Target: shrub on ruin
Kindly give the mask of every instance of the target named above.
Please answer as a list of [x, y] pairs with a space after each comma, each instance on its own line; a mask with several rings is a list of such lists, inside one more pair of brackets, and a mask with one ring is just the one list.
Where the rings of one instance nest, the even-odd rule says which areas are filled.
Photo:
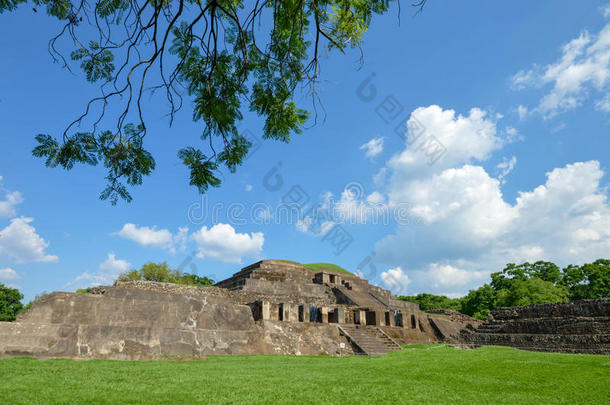
[[193, 285], [202, 286], [211, 286], [216, 282], [212, 279], [204, 276], [202, 277], [194, 274], [186, 273], [181, 274], [181, 284]]
[[118, 281], [124, 282], [128, 281], [139, 280], [170, 283], [201, 286], [210, 286], [214, 284], [214, 280], [207, 277], [202, 277], [194, 274], [182, 273], [176, 269], [172, 269], [166, 262], [156, 263], [150, 262], [143, 265], [139, 270], [134, 269], [122, 274], [118, 277]]
[[145, 280], [148, 281], [163, 282], [176, 283], [180, 275], [179, 271], [170, 268], [167, 262], [157, 263], [150, 262], [145, 264], [138, 270], [132, 270], [119, 276], [119, 281]]

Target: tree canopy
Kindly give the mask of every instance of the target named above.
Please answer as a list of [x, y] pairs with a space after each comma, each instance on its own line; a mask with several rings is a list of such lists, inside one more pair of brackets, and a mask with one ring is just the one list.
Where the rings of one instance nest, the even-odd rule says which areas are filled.
[[[262, 138], [289, 142], [291, 134], [301, 134], [310, 116], [316, 117], [322, 108], [316, 89], [320, 76], [320, 55], [323, 48], [340, 52], [359, 47], [374, 15], [385, 13], [393, 0], [275, 0], [246, 2], [241, 0], [76, 0], [29, 0], [34, 12], [43, 7], [48, 15], [59, 20], [58, 34], [50, 39], [49, 50], [55, 62], [69, 69], [79, 64], [87, 81], [100, 84], [100, 93], [90, 101], [61, 134], [38, 133], [33, 155], [44, 159], [47, 166], [71, 169], [77, 164], [102, 165], [107, 169], [107, 186], [99, 196], [115, 204], [119, 198], [130, 201], [131, 197], [127, 187], [137, 185], [155, 169], [155, 158], [145, 147], [144, 139], [147, 133], [143, 96], [147, 91], [162, 93], [167, 103], [170, 127], [186, 96], [193, 104], [192, 120], [201, 123], [200, 142], [180, 149], [177, 154], [190, 172], [190, 183], [201, 192], [220, 185], [219, 170], [225, 168], [232, 172], [243, 162], [252, 144], [251, 140], [237, 129], [246, 108], [264, 119]], [[312, 97], [309, 109], [296, 105], [295, 94], [300, 85]], [[27, 0], [0, 0], [0, 13], [14, 10]], [[427, 0], [422, 0], [413, 5], [421, 10]], [[100, 127], [114, 122], [108, 129]]]
[[471, 291], [464, 297], [452, 299], [447, 297], [424, 293], [413, 296], [402, 296], [398, 299], [419, 303], [421, 310], [440, 309], [453, 309], [480, 319], [486, 319], [490, 311], [498, 307], [521, 306], [536, 304], [563, 302], [574, 300], [610, 297], [610, 260], [604, 259], [599, 259], [594, 262], [585, 264], [581, 266], [570, 265], [562, 269], [552, 262], [540, 261], [533, 263], [526, 262], [518, 265], [509, 262], [502, 271], [491, 274], [491, 282]]
[[23, 296], [17, 289], [8, 287], [0, 283], [0, 321], [14, 321], [18, 313], [22, 310], [23, 306], [20, 299], [23, 299]]
[[202, 286], [210, 286], [214, 284], [214, 280], [204, 276], [204, 277], [193, 274], [180, 272], [179, 270], [173, 269], [166, 262], [156, 263], [150, 262], [145, 264], [139, 269], [134, 269], [122, 274], [118, 277], [118, 281], [146, 280], [147, 281], [163, 282], [179, 284]]

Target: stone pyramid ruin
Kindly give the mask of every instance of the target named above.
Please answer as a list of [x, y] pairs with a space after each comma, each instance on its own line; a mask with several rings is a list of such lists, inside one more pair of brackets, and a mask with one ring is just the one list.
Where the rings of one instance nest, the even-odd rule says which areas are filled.
[[478, 324], [472, 318], [427, 314], [419, 310], [419, 305], [398, 300], [389, 291], [373, 285], [355, 275], [324, 269], [313, 271], [298, 263], [276, 260], [265, 260], [250, 265], [212, 287], [201, 287], [143, 281], [118, 282], [113, 285], [95, 288], [91, 294], [54, 292], [35, 305], [15, 322], [0, 322], [0, 353], [4, 356], [26, 355], [44, 358], [51, 357], [128, 359], [152, 359], [176, 356], [194, 358], [211, 354], [250, 354], [345, 355], [356, 354], [379, 355], [393, 351], [408, 343], [428, 343], [455, 340], [466, 326]]

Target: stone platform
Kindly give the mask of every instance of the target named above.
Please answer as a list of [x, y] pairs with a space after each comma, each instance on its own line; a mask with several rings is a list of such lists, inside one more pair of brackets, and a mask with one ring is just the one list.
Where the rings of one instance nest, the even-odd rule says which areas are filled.
[[141, 281], [126, 282], [97, 288], [90, 294], [54, 292], [36, 304], [15, 322], [0, 322], [0, 356], [29, 355], [43, 358], [52, 357], [130, 359], [154, 359], [178, 356], [194, 358], [211, 354], [255, 354], [340, 355], [361, 354], [376, 355], [400, 348], [403, 344], [454, 341], [460, 330], [469, 325], [477, 325], [474, 320], [455, 320], [443, 315], [432, 315], [421, 312], [416, 304], [399, 301], [391, 293], [353, 275], [327, 271], [314, 272], [296, 264], [280, 261], [262, 261], [247, 267], [214, 287], [199, 287]]
[[488, 320], [473, 330], [465, 330], [461, 331], [462, 340], [465, 345], [473, 347], [485, 345], [494, 345], [509, 346], [527, 350], [574, 353], [605, 354], [610, 354], [610, 299], [605, 298], [590, 300], [585, 300], [566, 303], [546, 304], [518, 307], [500, 308], [492, 312]]

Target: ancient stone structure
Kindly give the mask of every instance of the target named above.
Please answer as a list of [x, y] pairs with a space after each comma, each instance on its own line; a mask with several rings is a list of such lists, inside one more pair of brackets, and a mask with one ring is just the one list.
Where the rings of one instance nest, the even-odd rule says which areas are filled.
[[586, 300], [564, 303], [534, 305], [530, 306], [501, 308], [492, 311], [488, 321], [475, 328], [466, 329], [461, 331], [463, 343], [467, 346], [474, 347], [484, 345], [496, 345], [509, 346], [527, 350], [576, 353], [610, 354], [610, 298]]
[[250, 265], [213, 287], [198, 287], [140, 281], [128, 282], [97, 288], [90, 294], [55, 292], [33, 306], [30, 311], [15, 322], [0, 322], [0, 352], [3, 356], [26, 355], [45, 357], [148, 359], [178, 356], [193, 358], [209, 354], [251, 354], [258, 353], [347, 355], [355, 353], [373, 355], [385, 354], [409, 343], [427, 343], [456, 340], [461, 329], [468, 325], [474, 328], [478, 324], [470, 318], [457, 319], [445, 314], [431, 315], [421, 312], [416, 304], [399, 301], [391, 293], [353, 275], [324, 270], [315, 272], [295, 263], [285, 261], [267, 260]]

